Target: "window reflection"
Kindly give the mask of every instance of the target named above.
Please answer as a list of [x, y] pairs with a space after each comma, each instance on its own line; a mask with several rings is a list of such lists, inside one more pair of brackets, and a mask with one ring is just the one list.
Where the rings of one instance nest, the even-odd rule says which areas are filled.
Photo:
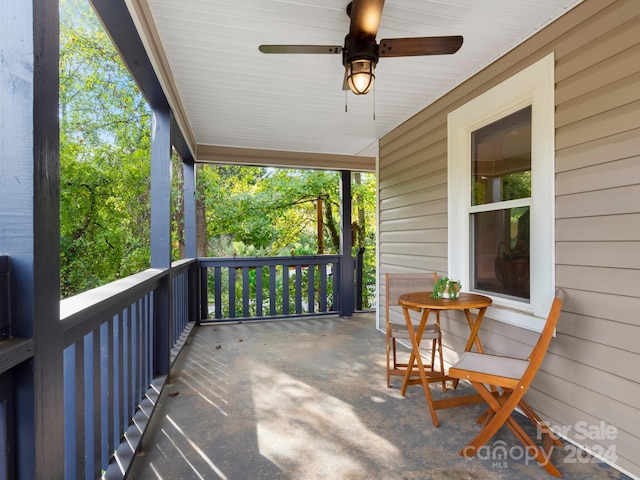
[[475, 248], [474, 255], [475, 289], [526, 299], [530, 299], [529, 212], [529, 207], [519, 207], [515, 208], [478, 213], [472, 215]]
[[[486, 206], [471, 214], [473, 225], [472, 261], [474, 272], [472, 277], [475, 289], [522, 299], [530, 299], [530, 263], [529, 259], [530, 229], [531, 165], [531, 108], [530, 106], [472, 132], [472, 206]], [[500, 202], [513, 201], [508, 209]]]
[[477, 130], [472, 133], [473, 158], [472, 165], [472, 205], [481, 205], [503, 201], [526, 198], [531, 196], [531, 108], [530, 106]]

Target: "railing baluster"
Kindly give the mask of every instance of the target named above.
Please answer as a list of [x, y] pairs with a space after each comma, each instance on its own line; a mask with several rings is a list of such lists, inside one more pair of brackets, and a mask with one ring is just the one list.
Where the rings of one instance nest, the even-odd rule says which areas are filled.
[[169, 344], [172, 346], [175, 342], [178, 337], [178, 331], [181, 320], [178, 304], [180, 297], [180, 277], [179, 276], [172, 278], [172, 287], [171, 291], [172, 297], [171, 305], [172, 313], [173, 323], [170, 327], [171, 335]]
[[125, 355], [124, 344], [125, 346], [124, 335], [125, 330], [124, 325], [124, 318], [125, 312], [123, 311], [118, 314], [116, 323], [117, 329], [116, 335], [117, 341], [117, 387], [117, 401], [118, 410], [115, 418], [116, 422], [115, 438], [120, 439], [125, 429], [124, 420], [126, 416], [125, 411], [125, 371], [124, 367], [125, 359]]
[[148, 324], [147, 307], [146, 296], [139, 299], [140, 309], [140, 313], [141, 343], [140, 341], [141, 351], [141, 375], [143, 390], [144, 392], [150, 383], [148, 353], [148, 345], [150, 341], [150, 338], [148, 330]]
[[136, 401], [139, 402], [147, 388], [146, 381], [144, 374], [144, 348], [143, 327], [142, 306], [141, 299], [136, 300], [136, 321], [137, 337], [136, 360], [136, 373], [138, 380], [138, 390], [135, 396]]
[[307, 267], [308, 283], [307, 292], [308, 312], [311, 313], [315, 313], [315, 265], [311, 264]]
[[[215, 291], [214, 299], [215, 305], [215, 318], [222, 318], [222, 280], [221, 267], [215, 267], [214, 272], [214, 285]], [[208, 311], [208, 304], [207, 306], [207, 313]], [[208, 313], [206, 317], [208, 319]]]
[[283, 265], [282, 268], [283, 287], [282, 288], [282, 314], [287, 316], [290, 312], [289, 303], [289, 265]]
[[136, 399], [139, 398], [139, 386], [138, 363], [139, 365], [138, 332], [137, 303], [133, 303], [130, 308], [130, 325], [129, 330], [131, 335], [130, 340], [130, 360], [129, 367], [131, 392], [130, 393], [130, 417], [132, 417], [135, 412], [136, 404]]
[[132, 404], [133, 406], [132, 382], [131, 367], [132, 361], [131, 330], [131, 310], [130, 306], [125, 309], [124, 325], [124, 344], [125, 350], [123, 371], [125, 376], [123, 384], [125, 396], [125, 409], [123, 417], [123, 431], [126, 431], [130, 419], [133, 415]]
[[75, 409], [74, 413], [75, 419], [75, 448], [76, 472], [81, 476], [85, 471], [85, 440], [86, 436], [85, 425], [85, 397], [84, 392], [85, 388], [84, 367], [84, 338], [75, 343]]
[[[105, 356], [105, 368], [107, 372], [104, 387], [104, 392], [111, 392], [115, 386], [114, 363], [115, 356], [114, 339], [114, 324], [115, 320], [113, 318], [106, 322], [107, 327], [106, 336], [106, 346], [107, 352]], [[106, 434], [106, 443], [103, 447], [107, 458], [103, 458], [103, 465], [107, 465], [109, 457], [114, 450], [115, 443], [114, 434], [114, 417], [115, 411], [114, 404], [117, 398], [110, 393], [103, 396], [106, 404], [106, 426], [103, 427]]]
[[155, 301], [155, 292], [151, 291], [146, 297], [147, 301], [148, 321], [149, 337], [150, 341], [148, 347], [148, 364], [149, 376], [150, 380], [155, 377], [154, 367], [155, 343], [153, 339], [155, 330], [155, 307], [154, 309]]
[[91, 394], [93, 406], [92, 408], [93, 414], [92, 423], [93, 421], [93, 433], [89, 442], [93, 443], [92, 448], [93, 462], [87, 470], [88, 475], [100, 470], [101, 466], [102, 416], [102, 399], [101, 376], [102, 367], [101, 358], [101, 330], [100, 328], [90, 333], [92, 346], [91, 355], [92, 357], [90, 365], [92, 372], [92, 382], [86, 385], [93, 385]]
[[296, 265], [295, 268], [295, 310], [298, 314], [302, 313], [302, 265]]
[[275, 316], [277, 313], [277, 280], [276, 265], [270, 265], [269, 270], [269, 283], [270, 311], [270, 315]]
[[229, 286], [228, 284], [229, 304], [229, 312], [228, 314], [229, 318], [236, 318], [236, 297], [235, 293], [236, 281], [236, 274], [235, 267], [228, 267], [228, 280]]
[[320, 266], [320, 283], [319, 306], [319, 312], [327, 312], [327, 268], [325, 263]]
[[189, 283], [188, 282], [188, 277], [189, 271], [187, 270], [179, 275], [180, 281], [180, 292], [179, 299], [176, 303], [177, 307], [179, 311], [180, 322], [176, 322], [179, 326], [176, 338], [177, 339], [180, 335], [184, 328], [188, 322], [189, 303], [188, 292]]
[[154, 360], [155, 344], [153, 340], [155, 320], [154, 307], [154, 293], [153, 291], [146, 295], [147, 311], [147, 324], [149, 339], [149, 343], [147, 347], [147, 359], [149, 384], [154, 377]]
[[257, 266], [255, 270], [256, 274], [255, 279], [256, 277], [256, 286], [255, 290], [256, 304], [256, 316], [260, 317], [263, 316], [263, 293], [262, 289], [263, 287], [262, 270], [262, 266]]
[[72, 480], [78, 479], [77, 470], [77, 438], [76, 415], [77, 406], [76, 403], [77, 392], [76, 357], [76, 345], [72, 344], [65, 349], [63, 354], [64, 376], [64, 405], [65, 427], [68, 433], [65, 436], [65, 478]]
[[[201, 319], [209, 319], [208, 281], [209, 269], [205, 267], [200, 268], [200, 315]], [[216, 289], [219, 284], [217, 280], [213, 282], [215, 283]], [[217, 307], [218, 304], [216, 296], [215, 302]], [[214, 294], [217, 294], [217, 290], [216, 290]], [[217, 270], [217, 268], [213, 270]]]
[[242, 288], [243, 310], [243, 317], [249, 317], [250, 315], [250, 269], [249, 267], [242, 267]]

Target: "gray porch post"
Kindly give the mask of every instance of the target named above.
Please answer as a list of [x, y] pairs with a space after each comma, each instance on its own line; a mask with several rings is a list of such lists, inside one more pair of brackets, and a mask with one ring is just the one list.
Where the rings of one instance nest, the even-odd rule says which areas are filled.
[[0, 476], [20, 478], [64, 478], [64, 428], [63, 347], [59, 310], [60, 281], [59, 176], [58, 67], [59, 51], [59, 23], [58, 2], [54, 0], [4, 1], [0, 3], [0, 154], [0, 254], [9, 256], [11, 267], [10, 289], [12, 293], [10, 312], [12, 337], [25, 339], [32, 344], [33, 356], [11, 369], [9, 396], [13, 397], [14, 412], [6, 412], [3, 422], [14, 422], [13, 436], [8, 439], [9, 451], [12, 455]]
[[171, 221], [170, 217], [171, 193], [171, 153], [170, 130], [170, 112], [168, 106], [163, 108], [154, 108], [152, 113], [151, 138], [151, 237], [150, 241], [151, 255], [151, 268], [169, 268], [171, 263]]
[[[151, 237], [150, 241], [151, 255], [151, 268], [169, 269], [171, 265], [171, 173], [170, 109], [166, 106], [153, 108], [151, 131]], [[171, 308], [171, 281], [169, 276], [164, 278], [163, 283], [155, 295], [155, 356], [154, 375], [169, 374], [170, 352], [169, 335]]]
[[340, 252], [341, 256], [340, 271], [341, 288], [340, 303], [340, 314], [344, 316], [351, 316], [354, 311], [354, 304], [355, 300], [354, 289], [354, 266], [352, 254], [352, 238], [351, 227], [352, 207], [351, 178], [351, 171], [341, 171], [340, 192]]
[[[183, 176], [184, 180], [183, 187], [184, 211], [185, 258], [197, 258], [196, 229], [196, 174], [194, 162], [183, 159]], [[202, 317], [199, 310], [200, 306], [199, 296], [200, 292], [199, 281], [200, 274], [197, 264], [191, 268], [189, 275], [189, 290], [190, 294], [189, 303], [189, 320], [198, 323]]]
[[184, 185], [183, 189], [184, 201], [184, 222], [185, 244], [185, 256], [188, 258], [194, 258], [197, 256], [196, 249], [196, 187], [195, 168], [194, 163], [185, 160], [183, 163], [183, 169]]

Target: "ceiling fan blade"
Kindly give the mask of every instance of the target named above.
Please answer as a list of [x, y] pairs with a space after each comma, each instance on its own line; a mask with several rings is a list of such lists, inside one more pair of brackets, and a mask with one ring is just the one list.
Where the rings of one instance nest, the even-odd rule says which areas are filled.
[[340, 54], [342, 51], [342, 46], [318, 45], [259, 45], [259, 51], [266, 54]]
[[382, 39], [379, 44], [379, 57], [385, 57], [418, 56], [427, 55], [453, 54], [459, 50], [463, 42], [463, 36], [440, 36], [438, 37], [395, 38], [393, 39]]
[[350, 26], [349, 37], [374, 40], [377, 34], [384, 4], [384, 0], [353, 0], [351, 4], [350, 15], [351, 21]]

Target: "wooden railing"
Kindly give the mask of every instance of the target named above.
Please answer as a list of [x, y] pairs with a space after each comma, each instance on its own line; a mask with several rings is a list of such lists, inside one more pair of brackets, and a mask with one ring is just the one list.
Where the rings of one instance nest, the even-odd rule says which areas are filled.
[[198, 259], [201, 272], [200, 282], [201, 288], [201, 313], [202, 321], [237, 319], [261, 319], [336, 313], [340, 310], [340, 255], [319, 255], [317, 256], [206, 258]]
[[99, 477], [104, 472], [105, 478], [121, 478], [128, 469], [166, 379], [175, 351], [171, 355], [171, 349], [182, 344], [181, 337], [188, 333], [196, 319], [195, 312], [191, 311], [197, 290], [190, 280], [195, 278], [196, 261], [190, 260], [177, 263], [169, 270], [151, 269], [61, 301], [61, 317], [64, 344], [65, 450], [65, 475], [67, 479]]
[[[122, 478], [127, 473], [168, 376], [171, 366], [192, 328], [198, 321], [336, 314], [340, 308], [340, 255], [318, 256], [190, 259], [174, 263], [170, 269], [151, 269], [60, 301], [60, 325], [63, 344], [64, 380], [64, 438], [65, 478]], [[0, 459], [0, 478], [13, 476], [13, 463], [20, 447], [13, 442], [15, 405], [13, 382], [34, 355], [33, 338], [11, 338], [10, 325], [9, 258], [0, 256], [0, 413], [0, 442], [7, 446]]]

